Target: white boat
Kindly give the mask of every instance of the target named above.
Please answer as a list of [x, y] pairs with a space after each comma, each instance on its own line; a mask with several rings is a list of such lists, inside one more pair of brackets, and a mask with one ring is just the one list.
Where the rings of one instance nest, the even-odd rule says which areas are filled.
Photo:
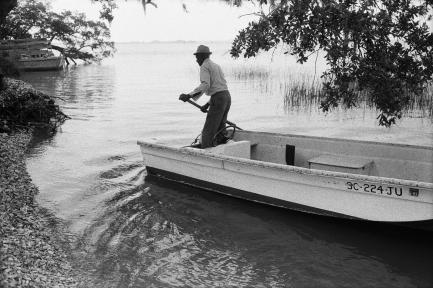
[[15, 40], [4, 40], [0, 41], [0, 51], [2, 56], [15, 64], [18, 69], [26, 71], [60, 70], [64, 68], [65, 64], [65, 59], [63, 55], [55, 55], [48, 40], [46, 39], [19, 39]]
[[55, 70], [62, 70], [65, 64], [65, 59], [62, 55], [56, 56], [52, 51], [46, 50], [34, 50], [27, 53], [29, 54], [21, 54], [20, 57], [16, 60], [17, 66], [19, 69], [27, 71], [34, 71]]
[[291, 135], [246, 131], [236, 131], [233, 140], [213, 148], [201, 149], [171, 145], [154, 140], [146, 141], [138, 141], [148, 173], [240, 198], [317, 214], [352, 219], [400, 224], [433, 231], [433, 147], [396, 144], [296, 135]]

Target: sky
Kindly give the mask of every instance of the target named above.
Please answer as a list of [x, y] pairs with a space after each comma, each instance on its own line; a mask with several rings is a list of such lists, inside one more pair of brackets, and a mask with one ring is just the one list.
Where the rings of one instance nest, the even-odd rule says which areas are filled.
[[[114, 11], [114, 20], [111, 25], [112, 40], [116, 42], [126, 42], [175, 41], [179, 40], [188, 41], [222, 41], [233, 40], [239, 30], [247, 26], [248, 22], [255, 20], [258, 16], [248, 15], [259, 10], [247, 0], [240, 8], [230, 6], [219, 1], [191, 0], [152, 0], [157, 4], [158, 8], [148, 5], [145, 13], [140, 1], [134, 0], [119, 0], [117, 4], [119, 8]], [[56, 11], [67, 10], [85, 12], [89, 19], [95, 19], [99, 16], [97, 4], [92, 4], [90, 0], [51, 0], [52, 9]], [[182, 4], [186, 5], [188, 13], [182, 8]]]

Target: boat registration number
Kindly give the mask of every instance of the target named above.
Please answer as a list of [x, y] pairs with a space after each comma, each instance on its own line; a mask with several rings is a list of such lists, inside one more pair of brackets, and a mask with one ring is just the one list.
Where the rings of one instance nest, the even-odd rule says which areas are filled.
[[379, 194], [392, 196], [396, 196], [401, 197], [403, 194], [403, 187], [376, 185], [377, 184], [360, 183], [351, 181], [347, 181], [349, 182], [346, 182], [346, 189], [352, 191], [361, 191], [369, 193]]

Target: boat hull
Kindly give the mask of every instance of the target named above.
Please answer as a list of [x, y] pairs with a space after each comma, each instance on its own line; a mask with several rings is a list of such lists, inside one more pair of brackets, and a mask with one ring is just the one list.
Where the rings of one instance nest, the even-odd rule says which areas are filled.
[[222, 194], [238, 198], [274, 206], [304, 212], [320, 215], [349, 219], [360, 219], [358, 218], [321, 209], [314, 208], [306, 205], [302, 205], [263, 195], [218, 184], [194, 178], [188, 177], [184, 175], [171, 172], [152, 167], [146, 166], [146, 170], [148, 174], [188, 185], [204, 189]]
[[60, 56], [56, 57], [54, 57], [39, 59], [18, 60], [17, 65], [20, 70], [29, 71], [40, 71], [59, 70], [63, 69], [65, 62], [64, 57]]
[[392, 222], [372, 221], [322, 209], [318, 209], [307, 205], [301, 205], [297, 203], [290, 202], [242, 190], [236, 189], [232, 187], [225, 186], [214, 183], [201, 180], [183, 175], [152, 167], [146, 166], [147, 175], [156, 177], [182, 184], [203, 189], [225, 195], [266, 205], [269, 205], [285, 209], [296, 211], [303, 213], [307, 213], [325, 217], [331, 217], [344, 220], [357, 221], [357, 223], [369, 223], [389, 225], [397, 226], [417, 230], [421, 230], [433, 233], [433, 219], [429, 220], [416, 221]]

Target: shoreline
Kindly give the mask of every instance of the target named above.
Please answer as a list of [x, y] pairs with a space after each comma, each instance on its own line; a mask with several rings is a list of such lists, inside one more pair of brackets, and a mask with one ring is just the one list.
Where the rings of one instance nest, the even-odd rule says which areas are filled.
[[0, 133], [0, 256], [0, 287], [79, 287], [79, 274], [71, 264], [72, 255], [69, 249], [70, 244], [61, 226], [54, 222], [48, 211], [37, 204], [34, 197], [38, 192], [38, 188], [33, 184], [27, 170], [25, 162], [25, 153], [32, 137], [31, 132], [17, 132], [9, 135]]

